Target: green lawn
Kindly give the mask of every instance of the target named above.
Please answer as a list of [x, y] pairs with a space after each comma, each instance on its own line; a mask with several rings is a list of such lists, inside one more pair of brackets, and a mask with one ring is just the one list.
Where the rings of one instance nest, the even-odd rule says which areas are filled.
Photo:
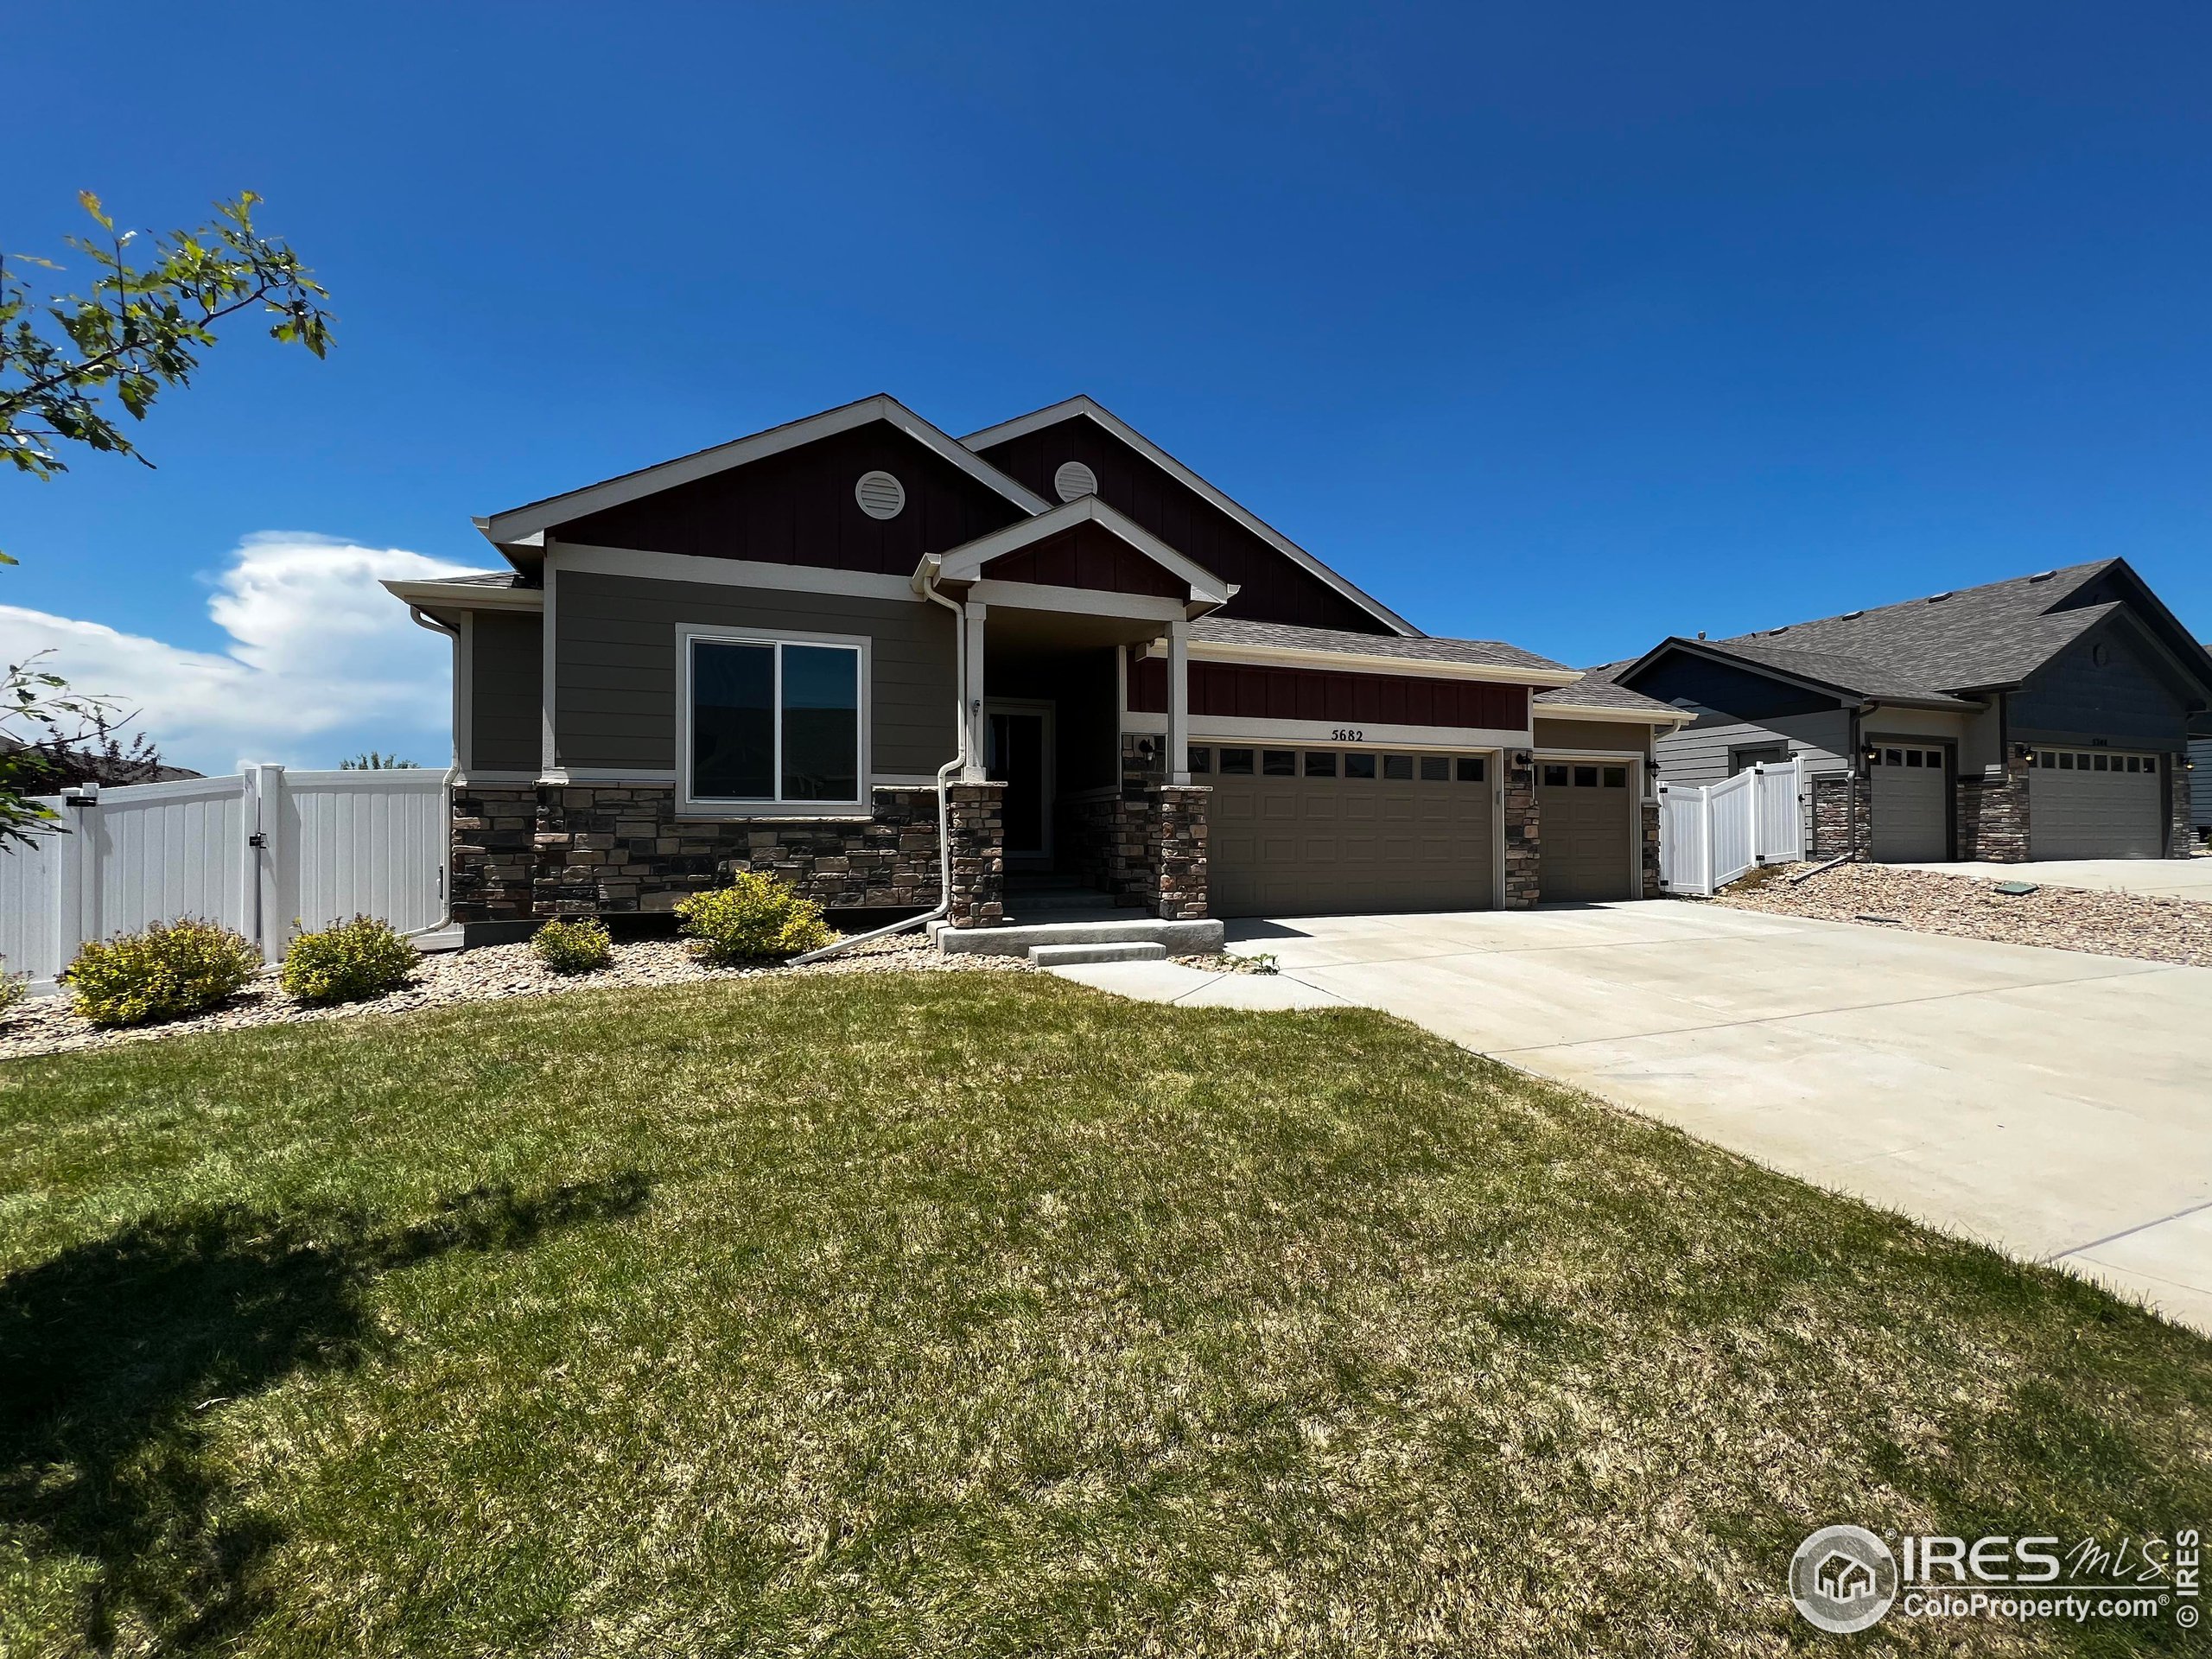
[[1130, 1005], [1039, 976], [855, 976], [593, 994], [163, 1041], [0, 1070], [0, 1653], [149, 1649], [264, 1654], [1731, 1653], [1880, 1647], [2116, 1651], [2175, 1631], [1888, 1624], [1847, 1642], [1798, 1624], [1780, 1588], [1795, 1544], [1827, 1522], [1958, 1533], [2143, 1534], [2212, 1520], [2212, 1345], [2065, 1277], [1936, 1237], [1363, 1013], [1253, 1015]]

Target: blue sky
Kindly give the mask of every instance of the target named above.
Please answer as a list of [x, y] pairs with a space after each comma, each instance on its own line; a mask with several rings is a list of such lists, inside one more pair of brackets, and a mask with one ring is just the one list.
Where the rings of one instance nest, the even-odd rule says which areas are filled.
[[[175, 741], [218, 766], [226, 745], [309, 764], [371, 741], [440, 759], [436, 642], [401, 634], [365, 582], [317, 588], [311, 550], [332, 545], [488, 564], [468, 518], [882, 390], [957, 433], [1085, 391], [1430, 631], [1504, 638], [1577, 664], [1634, 652], [1669, 632], [1734, 632], [2113, 553], [2128, 556], [2199, 632], [2212, 632], [2212, 414], [2210, 14], [2199, 6], [1509, 7], [315, 7], [292, 16], [105, 6], [101, 35], [159, 43], [157, 70], [118, 78], [73, 8], [22, 12], [10, 25], [11, 130], [41, 137], [37, 163], [0, 174], [0, 240], [50, 253], [91, 187], [131, 224], [193, 221], [210, 198], [249, 186], [333, 289], [340, 344], [326, 365], [238, 334], [142, 434], [159, 471], [91, 456], [57, 484], [0, 476], [0, 605], [143, 636], [201, 674], [203, 702], [320, 711], [259, 726], [201, 708]], [[121, 674], [130, 696], [169, 708], [158, 651], [100, 654], [78, 633], [80, 677]], [[302, 647], [302, 606], [356, 608], [353, 655]], [[239, 544], [253, 536], [289, 561], [274, 579]]]

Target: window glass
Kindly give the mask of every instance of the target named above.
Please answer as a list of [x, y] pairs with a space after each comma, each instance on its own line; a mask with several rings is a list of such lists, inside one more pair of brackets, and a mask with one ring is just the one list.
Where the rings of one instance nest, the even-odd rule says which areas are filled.
[[1573, 787], [1597, 787], [1599, 784], [1599, 769], [1594, 766], [1576, 766], [1573, 769]]
[[1338, 771], [1338, 756], [1332, 752], [1308, 752], [1305, 758], [1305, 774], [1310, 777], [1336, 777]]
[[1348, 779], [1374, 779], [1376, 775], [1376, 758], [1373, 753], [1345, 753], [1344, 760], [1344, 775]]
[[1548, 786], [1566, 786], [1569, 780], [1569, 768], [1564, 765], [1546, 763], [1541, 768], [1541, 782]]
[[1409, 780], [1413, 778], [1413, 756], [1394, 754], [1383, 756], [1383, 775], [1386, 779]]
[[785, 800], [853, 803], [859, 799], [859, 652], [851, 647], [782, 645], [782, 796]]
[[2075, 758], [2071, 752], [2061, 752], [2058, 757], [2059, 769], [2074, 769]]
[[1205, 747], [1193, 747], [1187, 751], [1187, 770], [1195, 774], [1209, 773], [1211, 770], [1211, 750]]
[[1905, 751], [1905, 762], [1908, 767], [1921, 767], [1923, 763], [1923, 753], [1917, 749]]
[[2137, 772], [2140, 771], [2140, 761], [2139, 757], [2132, 756], [2126, 757], [2126, 769], [2131, 772]]
[[2093, 756], [2093, 766], [2094, 770], [2101, 772], [2108, 769], [2108, 756], [2101, 753]]
[[1455, 766], [1457, 781], [1479, 783], [1484, 780], [1484, 760], [1481, 757], [1459, 757]]
[[1612, 788], [1625, 787], [1626, 768], [1622, 766], [1608, 766], [1604, 769], [1603, 782], [1605, 787]]
[[1424, 781], [1443, 782], [1449, 780], [1451, 774], [1451, 764], [1448, 757], [1438, 756], [1422, 756], [1420, 760], [1420, 777]]
[[1262, 770], [1266, 776], [1295, 776], [1297, 772], [1297, 755], [1295, 751], [1263, 751]]
[[1220, 770], [1224, 775], [1251, 775], [1254, 770], [1254, 751], [1249, 748], [1223, 748], [1220, 752]]
[[765, 801], [774, 794], [774, 645], [698, 640], [693, 643], [692, 685], [692, 791], [698, 798]]
[[1884, 750], [1885, 764], [1894, 766], [1904, 765], [1903, 753], [1895, 747]]

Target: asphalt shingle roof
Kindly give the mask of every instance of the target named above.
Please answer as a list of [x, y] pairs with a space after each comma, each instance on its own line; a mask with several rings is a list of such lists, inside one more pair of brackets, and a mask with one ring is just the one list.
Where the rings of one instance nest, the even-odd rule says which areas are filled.
[[1581, 678], [1567, 685], [1546, 689], [1535, 694], [1532, 701], [1538, 704], [1550, 703], [1613, 709], [1681, 718], [1681, 709], [1619, 684], [1613, 676], [1632, 664], [1628, 660], [1594, 667], [1585, 671]]
[[2071, 640], [2120, 607], [2111, 602], [2056, 611], [2053, 608], [2117, 562], [2108, 560], [1707, 642], [1717, 651], [1867, 697], [1945, 699], [1956, 691], [2018, 683]]
[[1559, 671], [1566, 665], [1503, 642], [1424, 637], [1407, 638], [1208, 616], [1192, 622], [1190, 638], [1197, 642], [1272, 646], [1312, 652], [1404, 658], [1408, 660]]

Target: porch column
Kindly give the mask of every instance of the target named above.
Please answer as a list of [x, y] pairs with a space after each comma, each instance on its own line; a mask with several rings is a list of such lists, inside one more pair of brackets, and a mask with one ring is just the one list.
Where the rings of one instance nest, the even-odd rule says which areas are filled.
[[966, 722], [968, 763], [962, 775], [963, 782], [982, 782], [988, 777], [986, 762], [988, 725], [983, 710], [985, 690], [984, 666], [986, 605], [971, 601], [965, 606], [966, 652], [966, 683], [963, 690], [963, 716]]
[[1189, 785], [1188, 652], [1189, 621], [1178, 620], [1170, 624], [1167, 664], [1167, 714], [1166, 774], [1170, 785]]

